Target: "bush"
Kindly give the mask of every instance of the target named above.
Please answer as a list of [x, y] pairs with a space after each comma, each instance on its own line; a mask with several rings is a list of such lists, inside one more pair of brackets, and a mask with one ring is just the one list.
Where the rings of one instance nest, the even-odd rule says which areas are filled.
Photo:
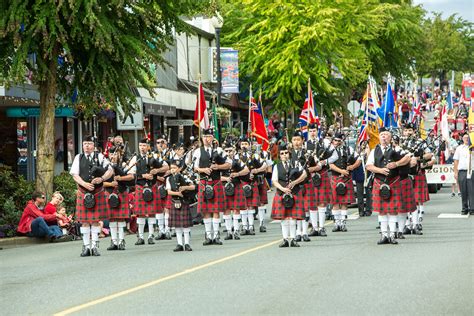
[[[32, 194], [35, 189], [34, 182], [27, 181], [21, 176], [19, 176], [9, 170], [0, 170], [0, 238], [7, 237], [12, 237], [16, 235], [16, 229], [24, 209]], [[60, 191], [64, 198], [64, 202], [68, 211], [72, 211], [75, 207], [76, 191], [76, 183], [68, 172], [64, 172], [59, 175], [54, 177], [53, 182], [55, 191]]]

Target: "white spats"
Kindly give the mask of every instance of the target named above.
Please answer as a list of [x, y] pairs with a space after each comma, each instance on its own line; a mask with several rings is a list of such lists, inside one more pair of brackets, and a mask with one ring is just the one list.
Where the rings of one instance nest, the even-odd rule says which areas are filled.
[[90, 239], [91, 229], [90, 225], [86, 224], [84, 224], [84, 225], [80, 227], [80, 233], [81, 231], [84, 246], [89, 247], [90, 245]]
[[326, 216], [326, 207], [318, 207], [318, 213], [319, 229], [324, 228]]
[[181, 228], [176, 228], [176, 235], [177, 243], [178, 245], [182, 245], [183, 247], [183, 229]]
[[101, 230], [100, 226], [96, 225], [98, 226], [92, 226], [91, 229], [91, 237], [92, 241], [91, 246], [92, 248], [97, 247], [97, 246], [99, 239], [99, 235]]

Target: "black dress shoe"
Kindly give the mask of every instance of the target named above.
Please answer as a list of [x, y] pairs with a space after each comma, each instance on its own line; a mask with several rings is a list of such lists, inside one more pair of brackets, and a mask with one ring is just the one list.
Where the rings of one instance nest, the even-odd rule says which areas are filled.
[[324, 227], [320, 229], [319, 232], [319, 236], [323, 237], [327, 237], [327, 234], [325, 229]]
[[224, 240], [232, 240], [233, 238], [233, 236], [229, 231], [224, 238]]
[[163, 239], [163, 235], [160, 231], [155, 237], [154, 239], [158, 241], [158, 240]]
[[192, 249], [189, 244], [185, 244], [184, 249], [186, 251], [192, 251]]
[[145, 243], [143, 238], [138, 238], [137, 243], [136, 241], [135, 245], [144, 245]]
[[340, 227], [336, 225], [336, 226], [333, 227], [332, 232], [336, 232], [340, 231]]
[[80, 255], [82, 257], [92, 256], [91, 255], [91, 253], [89, 247], [83, 246], [82, 251]]
[[311, 233], [308, 235], [314, 237], [319, 236], [319, 234], [318, 230], [314, 229], [313, 229]]
[[172, 238], [170, 232], [166, 232], [168, 233], [165, 233], [165, 237], [163, 237], [167, 240], [171, 240]]
[[125, 242], [123, 239], [119, 244], [118, 246], [118, 250], [125, 250]]
[[148, 239], [147, 243], [150, 244], [150, 245], [155, 244], [153, 235], [151, 235]]
[[282, 248], [289, 247], [289, 243], [287, 239], [283, 239], [282, 243], [279, 244], [279, 247]]
[[403, 234], [402, 232], [398, 232], [397, 236], [399, 240], [400, 239], [406, 239]]
[[390, 242], [388, 237], [386, 236], [382, 236], [380, 240], [377, 243], [378, 245], [389, 244], [389, 242]]
[[255, 231], [253, 226], [252, 225], [248, 231], [248, 234], [251, 235], [255, 235]]
[[345, 225], [341, 227], [340, 231], [345, 232], [347, 232], [348, 231], [346, 226]]
[[300, 247], [300, 246], [296, 241], [294, 238], [292, 241], [291, 239], [290, 246], [291, 247]]
[[233, 237], [235, 241], [236, 240], [240, 240], [241, 239], [239, 233], [237, 232], [235, 232]]
[[422, 224], [418, 224], [417, 227], [419, 231], [422, 231], [423, 229]]
[[184, 251], [184, 250], [183, 246], [178, 244], [173, 251], [173, 252], [177, 252]]
[[410, 235], [411, 233], [411, 229], [410, 229], [406, 226], [403, 231], [403, 235]]
[[262, 227], [261, 225], [259, 229], [260, 233], [265, 233], [267, 231], [265, 226], [262, 225]]
[[398, 244], [398, 243], [394, 237], [395, 236], [389, 238], [389, 243], [391, 244], [395, 244], [393, 245], [397, 244]]
[[423, 233], [419, 230], [418, 230], [416, 226], [412, 231], [412, 234], [415, 235], [423, 235]]
[[203, 246], [213, 245], [211, 244], [213, 243], [211, 239], [206, 238], [204, 242], [203, 241]]
[[305, 242], [310, 242], [311, 240], [308, 235], [307, 236], [306, 234], [302, 236], [302, 240]]
[[302, 238], [301, 235], [297, 235], [294, 240], [294, 241], [299, 242], [301, 242]]
[[106, 249], [109, 251], [118, 250], [118, 245], [117, 245], [112, 242], [111, 241], [111, 245]]
[[176, 233], [174, 230], [171, 234], [171, 237], [176, 237]]
[[244, 230], [242, 235], [250, 235], [250, 230], [248, 229], [246, 229]]
[[97, 247], [93, 247], [91, 250], [91, 255], [94, 256], [100, 256], [100, 252], [99, 254], [98, 249]]
[[70, 235], [63, 235], [59, 237], [57, 237], [53, 240], [51, 241], [56, 243], [60, 242], [64, 242], [71, 241], [74, 239], [74, 236]]
[[213, 244], [218, 245], [223, 245], [223, 244], [219, 237], [218, 237], [213, 240]]

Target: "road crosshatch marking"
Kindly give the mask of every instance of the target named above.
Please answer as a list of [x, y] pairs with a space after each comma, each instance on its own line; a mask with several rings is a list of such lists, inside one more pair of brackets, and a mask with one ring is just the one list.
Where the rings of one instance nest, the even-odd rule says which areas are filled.
[[[281, 237], [280, 239], [246, 250], [240, 252], [223, 258], [219, 259], [184, 270], [180, 272], [145, 283], [141, 285], [99, 298], [64, 310], [52, 315], [54, 316], [65, 316], [99, 304], [133, 293], [138, 291], [185, 275], [210, 267], [245, 255], [274, 245], [282, 241]], [[333, 221], [329, 221], [325, 224], [328, 226], [334, 223]], [[353, 215], [357, 212], [348, 215], [348, 217]]]

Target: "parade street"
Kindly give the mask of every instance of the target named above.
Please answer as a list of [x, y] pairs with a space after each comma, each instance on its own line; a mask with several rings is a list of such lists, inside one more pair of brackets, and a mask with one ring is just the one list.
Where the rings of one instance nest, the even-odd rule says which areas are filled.
[[348, 232], [333, 233], [329, 224], [327, 237], [313, 237], [310, 243], [300, 242], [301, 248], [278, 248], [281, 238], [280, 223], [268, 223], [268, 232], [244, 237], [239, 241], [224, 241], [224, 245], [203, 247], [203, 225], [193, 227], [191, 242], [193, 252], [172, 253], [176, 241], [160, 241], [154, 245], [134, 246], [136, 236], [127, 235], [127, 251], [106, 251], [110, 238], [101, 239], [101, 257], [79, 258], [81, 241], [56, 244], [41, 244], [0, 250], [1, 298], [2, 315], [91, 314], [95, 315], [112, 314], [134, 315], [153, 314], [275, 314], [378, 315], [388, 313], [387, 306], [392, 308], [390, 314], [451, 315], [468, 315], [474, 310], [473, 289], [473, 218], [461, 219], [438, 219], [440, 213], [459, 214], [460, 198], [450, 198], [450, 190], [446, 187], [436, 194], [432, 194], [423, 223], [423, 236], [408, 236], [397, 245], [378, 245], [377, 216], [358, 218], [354, 214], [348, 222]]

